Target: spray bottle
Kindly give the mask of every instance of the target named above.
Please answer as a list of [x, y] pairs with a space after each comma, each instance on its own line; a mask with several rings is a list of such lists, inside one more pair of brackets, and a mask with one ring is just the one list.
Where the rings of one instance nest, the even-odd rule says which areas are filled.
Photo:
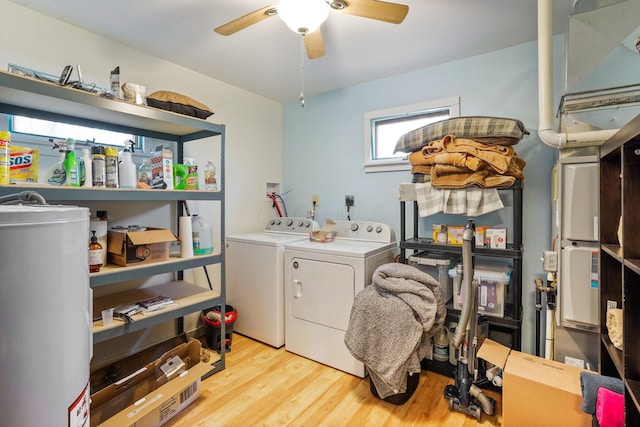
[[119, 180], [120, 188], [136, 188], [137, 182], [137, 172], [136, 167], [132, 160], [133, 141], [129, 141], [131, 144], [131, 149], [125, 148], [121, 154], [121, 161], [118, 167]]
[[65, 186], [78, 187], [80, 186], [80, 178], [79, 163], [76, 157], [75, 150], [75, 140], [72, 138], [67, 138], [67, 147], [65, 157], [63, 164], [65, 169], [66, 179], [64, 184]]

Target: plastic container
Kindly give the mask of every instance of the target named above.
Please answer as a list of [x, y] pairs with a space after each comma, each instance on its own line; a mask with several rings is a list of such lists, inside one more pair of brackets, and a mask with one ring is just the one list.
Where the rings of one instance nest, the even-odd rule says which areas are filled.
[[59, 150], [59, 158], [57, 162], [50, 168], [47, 174], [47, 183], [51, 185], [55, 185], [62, 186], [66, 180], [66, 173], [65, 168], [63, 163], [65, 159], [66, 155], [66, 150]]
[[10, 155], [11, 137], [10, 132], [6, 131], [2, 131], [0, 134], [0, 185], [6, 185], [10, 184]]
[[174, 189], [179, 190], [183, 190], [186, 186], [187, 166], [180, 164], [173, 164], [173, 177]]
[[93, 187], [92, 160], [90, 150], [85, 148], [86, 149], [82, 149], [82, 160], [83, 178], [81, 179], [83, 187]]
[[143, 159], [142, 163], [138, 169], [137, 180], [139, 188], [150, 188], [151, 183], [152, 175], [151, 167], [147, 159]]
[[92, 166], [92, 182], [94, 187], [106, 187], [106, 179], [105, 148], [101, 146], [94, 145], [91, 150]]
[[66, 178], [63, 185], [67, 186], [76, 187], [80, 186], [81, 173], [80, 175], [80, 164], [76, 157], [75, 150], [75, 140], [70, 137], [67, 141], [67, 149], [65, 154], [65, 158], [63, 162]]
[[118, 175], [119, 171], [118, 164], [118, 149], [115, 147], [105, 147], [105, 167], [106, 179], [105, 184], [107, 188], [118, 188], [119, 184], [119, 179]]
[[458, 255], [438, 252], [432, 252], [424, 251], [408, 257], [409, 264], [434, 277], [440, 284], [443, 291], [443, 298], [446, 305], [453, 296], [452, 278], [448, 274], [450, 268], [454, 267], [457, 262], [461, 259]]
[[187, 174], [185, 178], [185, 190], [199, 190], [198, 179], [197, 166], [193, 165], [187, 165]]
[[212, 233], [211, 226], [201, 217], [196, 214], [192, 215], [192, 228], [194, 255], [201, 255], [210, 254], [213, 252]]
[[137, 170], [136, 166], [132, 160], [132, 155], [131, 151], [126, 147], [121, 154], [121, 161], [118, 166], [119, 188], [136, 188], [137, 184]]
[[[207, 317], [207, 313], [211, 312], [220, 315], [221, 311], [221, 305], [217, 305], [210, 309], [202, 310], [201, 317], [205, 326], [205, 335], [208, 347], [213, 350], [214, 349], [219, 352], [221, 351], [222, 340], [221, 331], [222, 319], [218, 320], [212, 320]], [[233, 329], [233, 324], [237, 319], [238, 314], [236, 309], [233, 306], [225, 305], [225, 347], [226, 351], [230, 351], [231, 349]]]
[[[509, 284], [512, 268], [508, 264], [500, 263], [485, 263], [479, 262], [475, 264], [474, 273], [474, 277], [478, 282], [478, 313], [499, 317], [504, 317], [504, 295], [505, 291], [504, 287]], [[464, 288], [461, 284], [459, 295], [455, 289], [454, 294], [453, 303], [454, 309], [461, 310], [464, 300]], [[457, 274], [455, 268], [449, 269], [449, 276], [455, 278]]]
[[441, 326], [436, 332], [433, 337], [434, 347], [433, 356], [435, 360], [442, 361], [449, 361], [449, 335], [447, 326]]
[[210, 191], [218, 191], [216, 176], [216, 169], [211, 159], [210, 158], [204, 168], [204, 174], [205, 190]]
[[[388, 396], [382, 400], [389, 403], [396, 405], [401, 405], [407, 402], [414, 393], [417, 388], [419, 381], [420, 373], [415, 373], [411, 374], [407, 373], [406, 386], [406, 390], [404, 393], [400, 393]], [[375, 387], [374, 382], [370, 380], [370, 390], [373, 396], [379, 399], [381, 399]]]

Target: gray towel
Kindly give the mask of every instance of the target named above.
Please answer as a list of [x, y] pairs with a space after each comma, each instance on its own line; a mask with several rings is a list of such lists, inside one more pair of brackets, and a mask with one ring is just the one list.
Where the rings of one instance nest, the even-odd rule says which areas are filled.
[[394, 394], [406, 392], [406, 373], [417, 373], [421, 371], [420, 361], [425, 357], [431, 355], [431, 338], [437, 329], [443, 325], [446, 315], [441, 286], [436, 279], [414, 267], [405, 264], [389, 263], [380, 266], [373, 274], [372, 285], [365, 288], [357, 294], [352, 307], [349, 325], [345, 334], [345, 344], [354, 357], [365, 364], [378, 393], [382, 399]]
[[595, 414], [598, 388], [603, 387], [622, 395], [624, 387], [622, 380], [618, 378], [605, 376], [585, 371], [581, 371], [580, 374], [580, 381], [583, 401], [581, 407], [582, 411], [589, 414]]

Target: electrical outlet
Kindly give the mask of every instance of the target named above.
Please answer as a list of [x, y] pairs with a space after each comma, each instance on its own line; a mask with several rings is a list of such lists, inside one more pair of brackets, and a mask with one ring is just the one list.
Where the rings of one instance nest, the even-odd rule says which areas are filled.
[[345, 206], [349, 207], [353, 207], [355, 204], [355, 197], [352, 195], [345, 195]]
[[577, 367], [583, 369], [585, 368], [585, 363], [583, 359], [576, 358], [568, 356], [565, 356], [565, 364]]
[[312, 203], [316, 206], [320, 205], [319, 204], [319, 195], [317, 194], [313, 194], [312, 197]]

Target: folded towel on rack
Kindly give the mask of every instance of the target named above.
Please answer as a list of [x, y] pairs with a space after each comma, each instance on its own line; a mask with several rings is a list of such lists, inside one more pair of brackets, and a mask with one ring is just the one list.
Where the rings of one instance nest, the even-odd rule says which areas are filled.
[[357, 294], [352, 307], [349, 324], [344, 339], [345, 344], [355, 358], [364, 363], [381, 399], [406, 391], [406, 373], [419, 373], [421, 369], [420, 362], [423, 358], [431, 356], [431, 338], [435, 332], [444, 322], [446, 315], [442, 290], [439, 282], [431, 276], [412, 266], [398, 263], [389, 263], [379, 266], [373, 275], [372, 285], [366, 287]]
[[583, 370], [580, 374], [580, 381], [583, 401], [582, 399], [581, 411], [590, 414], [595, 414], [598, 389], [602, 387], [606, 388], [617, 393], [623, 393], [623, 383], [621, 379], [592, 373]]
[[499, 195], [497, 189], [465, 188], [467, 189], [442, 189], [434, 188], [429, 182], [415, 184], [416, 198], [420, 217], [424, 217], [438, 213], [455, 214], [463, 214], [471, 216], [476, 216], [498, 210], [504, 207]]

